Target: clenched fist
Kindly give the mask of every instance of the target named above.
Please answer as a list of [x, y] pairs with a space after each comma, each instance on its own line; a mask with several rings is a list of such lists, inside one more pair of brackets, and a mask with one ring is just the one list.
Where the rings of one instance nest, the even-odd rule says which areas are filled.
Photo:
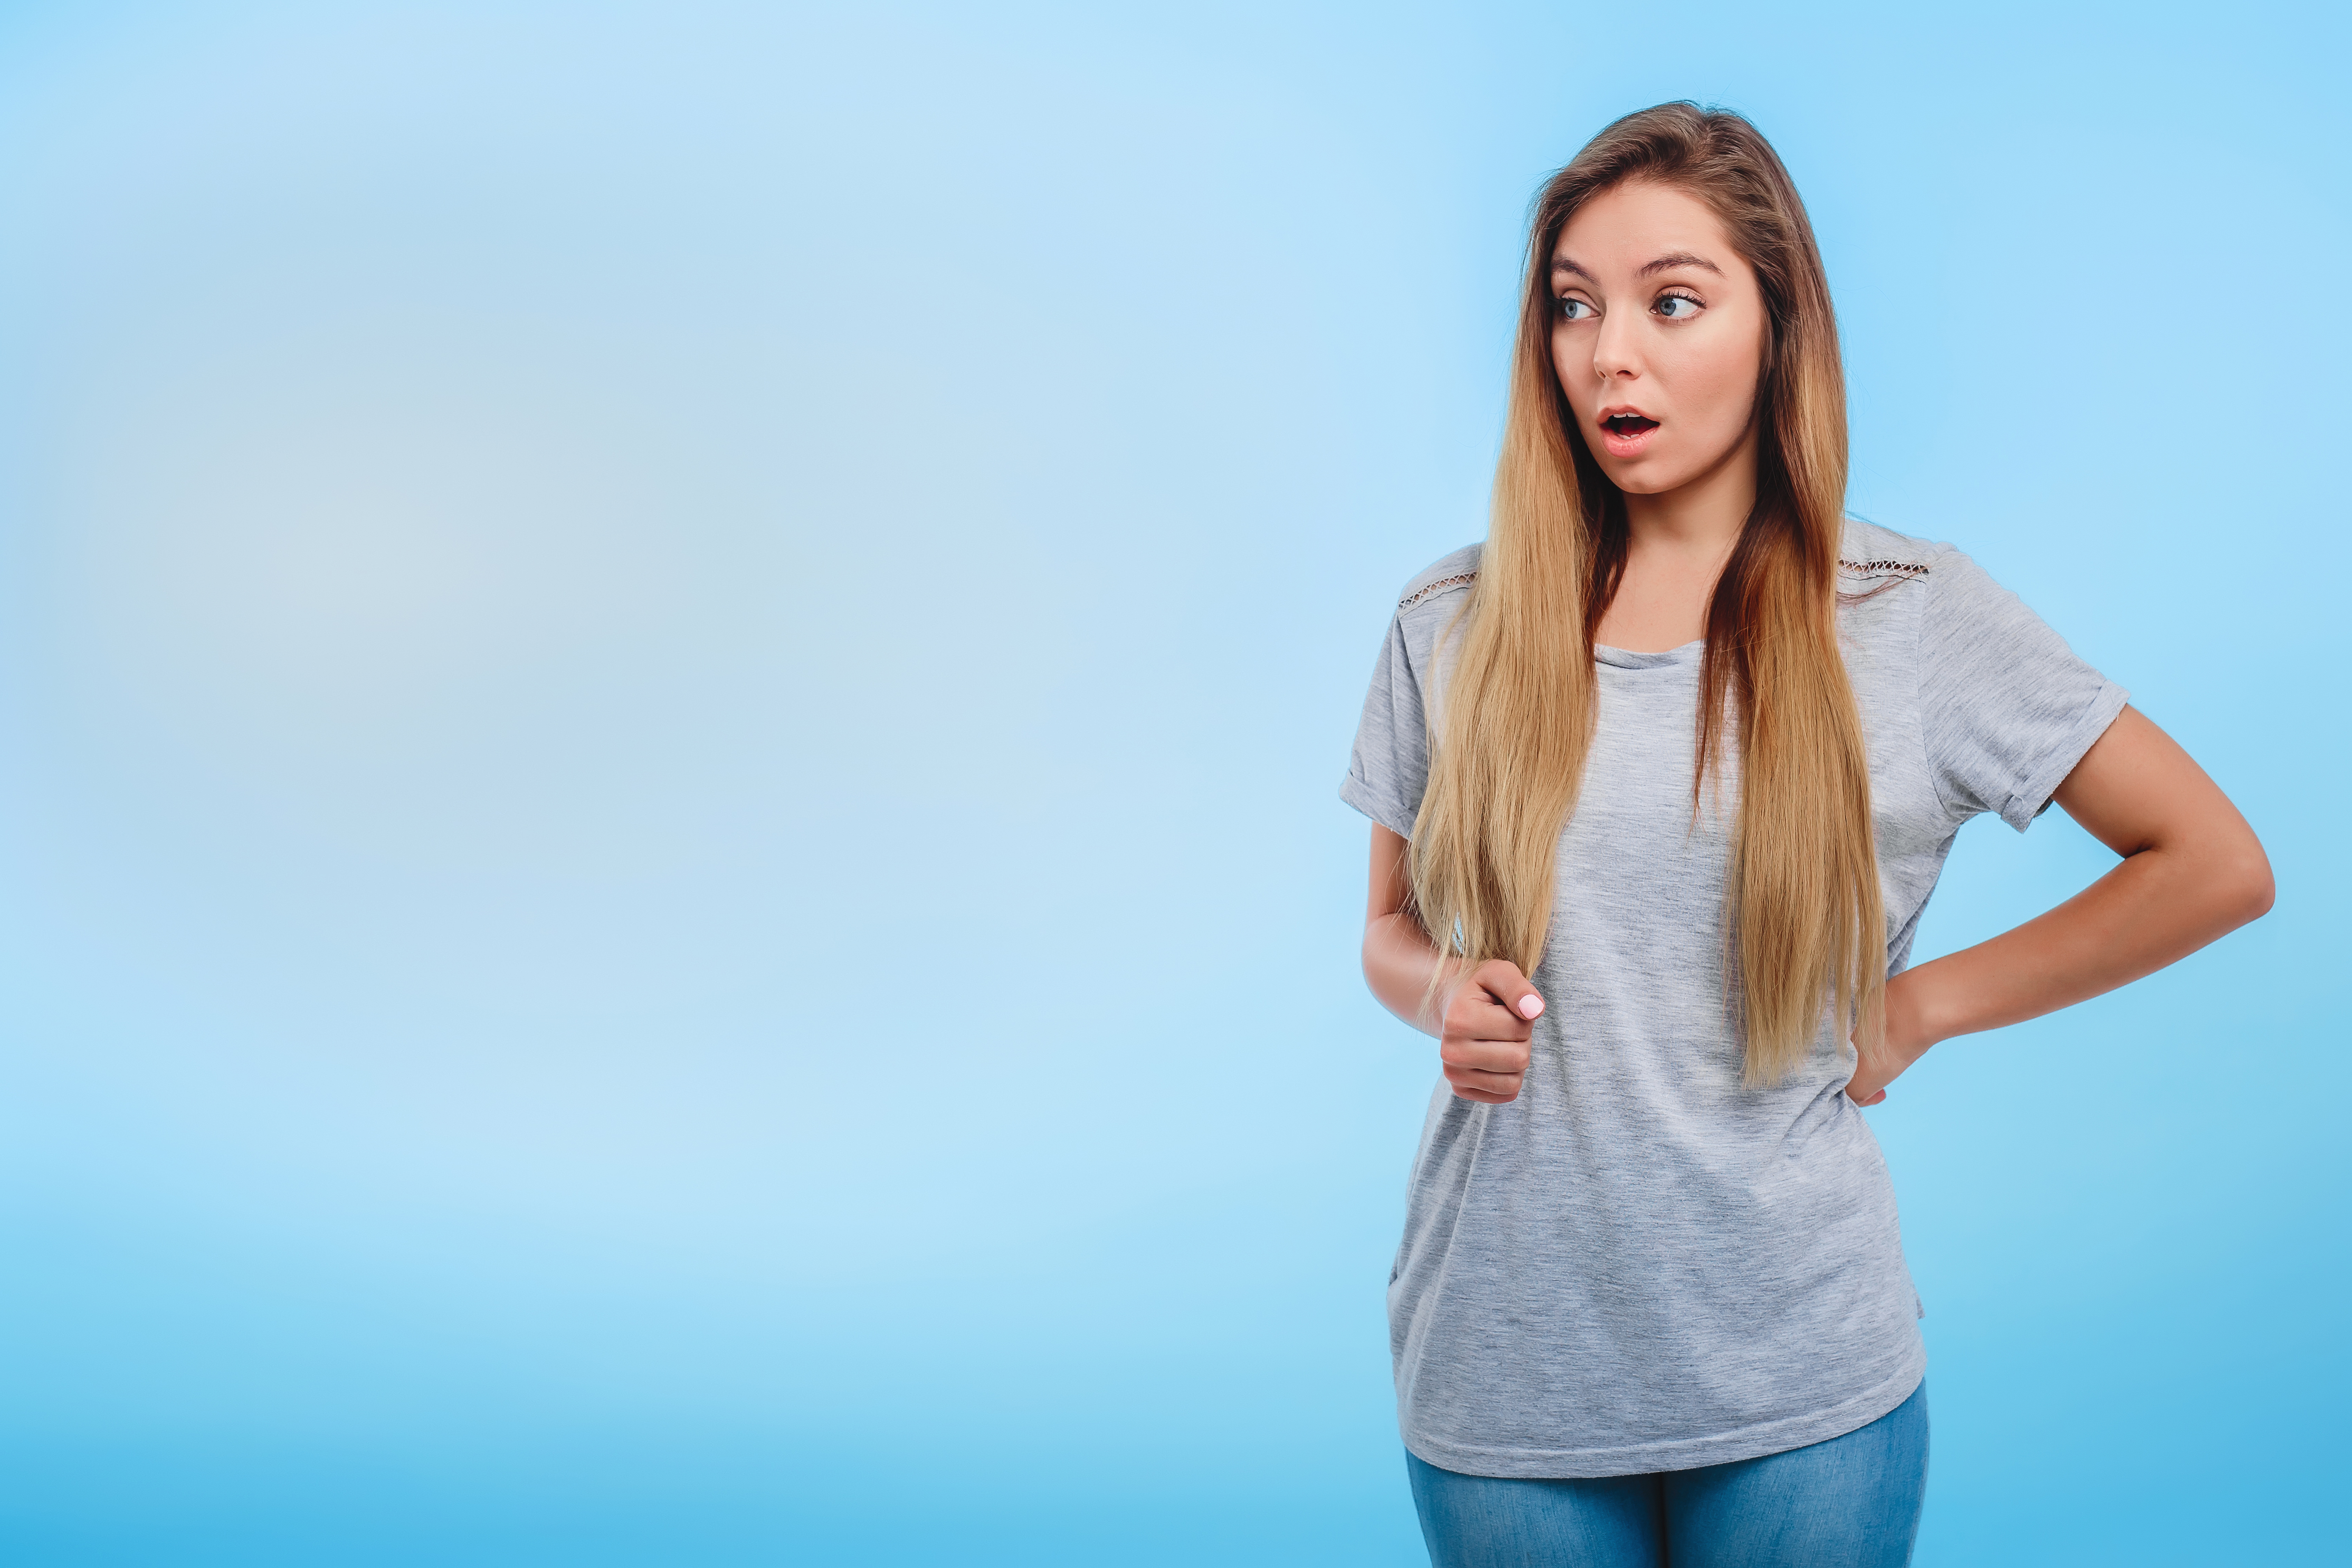
[[1515, 964], [1499, 959], [1483, 963], [1457, 980], [1444, 999], [1439, 1049], [1444, 1075], [1458, 1098], [1486, 1103], [1506, 1103], [1517, 1098], [1529, 1060], [1532, 1021], [1543, 1012], [1545, 1004]]

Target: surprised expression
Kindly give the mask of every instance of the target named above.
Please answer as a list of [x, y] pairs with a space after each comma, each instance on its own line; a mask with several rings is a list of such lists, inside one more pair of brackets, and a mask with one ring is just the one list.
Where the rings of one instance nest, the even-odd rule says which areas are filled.
[[1733, 249], [1720, 223], [1704, 202], [1678, 188], [1634, 180], [1585, 201], [1564, 227], [1550, 257], [1551, 352], [1554, 367], [1586, 447], [1618, 488], [1632, 494], [1662, 495], [1714, 474], [1748, 449], [1769, 322], [1753, 269]]

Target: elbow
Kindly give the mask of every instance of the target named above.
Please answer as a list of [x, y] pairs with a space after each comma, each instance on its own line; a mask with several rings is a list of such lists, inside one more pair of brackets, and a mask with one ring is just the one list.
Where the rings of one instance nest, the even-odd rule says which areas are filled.
[[1381, 938], [1384, 922], [1390, 917], [1382, 916], [1368, 921], [1360, 952], [1360, 969], [1367, 985], [1377, 997], [1382, 994], [1382, 980], [1386, 968]]
[[2275, 882], [2266, 854], [2249, 834], [2247, 843], [2226, 860], [2217, 874], [2217, 889], [2229, 914], [2231, 928], [2245, 925], [2269, 912], [2275, 900]]
[[2262, 858], [2245, 891], [2245, 901], [2242, 908], [2242, 923], [2247, 923], [2268, 913], [2274, 905], [2275, 896], [2274, 880], [2266, 858]]

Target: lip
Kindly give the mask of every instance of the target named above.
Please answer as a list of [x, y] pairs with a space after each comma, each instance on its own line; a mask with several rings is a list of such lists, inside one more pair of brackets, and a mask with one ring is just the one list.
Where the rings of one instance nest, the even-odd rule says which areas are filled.
[[[1610, 456], [1622, 460], [1639, 457], [1654, 440], [1662, 426], [1654, 416], [1633, 405], [1617, 404], [1605, 406], [1596, 414], [1595, 424], [1603, 447]], [[1654, 421], [1647, 428], [1629, 433], [1619, 433], [1609, 428], [1606, 421], [1622, 416], [1628, 416]]]

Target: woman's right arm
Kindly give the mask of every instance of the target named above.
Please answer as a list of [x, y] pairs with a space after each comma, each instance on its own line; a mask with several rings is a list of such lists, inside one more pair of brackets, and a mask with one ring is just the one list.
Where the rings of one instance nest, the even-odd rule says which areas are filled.
[[[1490, 1104], [1516, 1100], [1529, 1060], [1532, 1020], [1543, 1012], [1543, 1002], [1517, 966], [1505, 960], [1491, 960], [1461, 973], [1459, 960], [1444, 960], [1409, 909], [1408, 840], [1377, 823], [1372, 826], [1370, 891], [1362, 952], [1363, 970], [1372, 993], [1391, 1012], [1417, 1029], [1439, 1038], [1444, 1075], [1458, 1097]], [[1430, 985], [1432, 973], [1443, 963], [1449, 972], [1433, 994]]]

